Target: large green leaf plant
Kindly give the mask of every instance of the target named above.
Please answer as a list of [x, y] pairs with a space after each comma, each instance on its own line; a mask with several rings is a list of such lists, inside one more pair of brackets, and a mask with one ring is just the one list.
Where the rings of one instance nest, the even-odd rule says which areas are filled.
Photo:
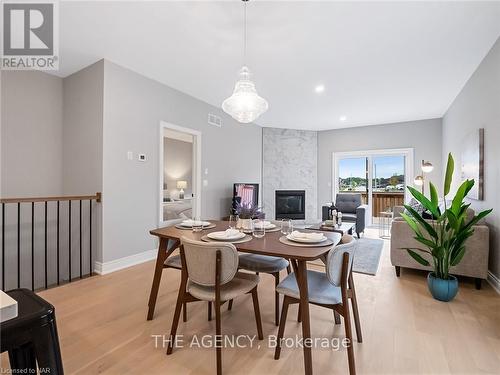
[[454, 160], [450, 152], [448, 158], [444, 183], [443, 195], [444, 211], [439, 206], [439, 201], [437, 191], [433, 183], [429, 182], [430, 199], [414, 188], [408, 186], [409, 190], [415, 199], [420, 202], [426, 211], [432, 215], [433, 219], [427, 220], [409, 205], [404, 205], [409, 214], [404, 213], [400, 214], [416, 234], [414, 238], [422, 245], [417, 248], [406, 248], [410, 256], [423, 266], [430, 266], [429, 258], [432, 258], [435, 277], [445, 280], [449, 279], [449, 267], [459, 264], [465, 253], [465, 242], [474, 232], [474, 225], [489, 214], [493, 209], [483, 211], [476, 215], [469, 221], [467, 221], [467, 210], [471, 204], [464, 203], [464, 198], [474, 185], [474, 180], [465, 180], [460, 186], [451, 202], [451, 207], [446, 202], [446, 197], [450, 191], [454, 169]]

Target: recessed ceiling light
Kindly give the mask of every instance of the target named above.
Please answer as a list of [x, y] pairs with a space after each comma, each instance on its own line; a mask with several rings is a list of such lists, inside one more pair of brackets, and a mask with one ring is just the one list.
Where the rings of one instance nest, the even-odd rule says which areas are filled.
[[343, 116], [341, 116], [340, 115], [339, 120], [343, 122], [347, 120], [347, 118], [344, 114]]
[[316, 93], [323, 93], [325, 90], [325, 86], [321, 84], [319, 85], [317, 85], [314, 90], [315, 90]]

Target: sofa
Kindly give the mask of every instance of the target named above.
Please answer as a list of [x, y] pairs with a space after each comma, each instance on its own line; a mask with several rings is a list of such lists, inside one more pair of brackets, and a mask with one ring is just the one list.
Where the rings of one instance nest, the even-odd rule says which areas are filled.
[[[471, 277], [475, 279], [476, 288], [480, 290], [482, 280], [487, 279], [489, 248], [489, 228], [482, 221], [474, 226], [474, 233], [466, 242], [466, 252], [461, 262], [456, 266], [450, 267], [450, 274]], [[399, 278], [401, 267], [424, 270], [432, 270], [432, 267], [427, 267], [420, 264], [413, 259], [404, 248], [413, 248], [422, 246], [419, 242], [414, 239], [415, 235], [413, 231], [400, 215], [406, 209], [401, 206], [394, 206], [394, 215], [391, 227], [391, 235], [390, 254], [391, 262], [395, 269], [396, 274]], [[470, 220], [474, 215], [474, 210], [469, 208], [467, 212], [467, 216]], [[423, 253], [422, 256], [432, 262], [432, 260]]]
[[342, 213], [342, 220], [346, 222], [354, 222], [357, 236], [360, 237], [360, 233], [364, 232], [366, 224], [366, 216], [368, 213], [368, 206], [362, 204], [362, 198], [360, 193], [339, 193], [336, 197], [336, 201], [330, 206], [323, 206], [322, 211], [322, 219], [325, 220], [329, 219], [329, 213], [332, 209], [336, 209], [337, 211]]

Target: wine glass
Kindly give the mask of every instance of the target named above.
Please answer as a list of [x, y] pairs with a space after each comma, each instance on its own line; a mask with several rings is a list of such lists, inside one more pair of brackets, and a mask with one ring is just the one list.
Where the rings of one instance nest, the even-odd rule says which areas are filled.
[[229, 218], [229, 228], [231, 229], [235, 229], [239, 220], [239, 216], [237, 214], [235, 215], [230, 215]]
[[265, 236], [265, 230], [264, 221], [260, 219], [256, 219], [253, 223], [253, 236], [257, 238], [261, 238]]

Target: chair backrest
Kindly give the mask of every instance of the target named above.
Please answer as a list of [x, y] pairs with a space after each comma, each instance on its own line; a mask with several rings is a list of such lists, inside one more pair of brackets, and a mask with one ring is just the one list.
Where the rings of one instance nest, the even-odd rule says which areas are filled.
[[340, 244], [333, 248], [328, 254], [326, 262], [326, 274], [329, 281], [334, 285], [340, 287], [341, 285], [342, 272], [343, 260], [344, 253], [349, 253], [349, 262], [347, 272], [347, 276], [351, 272], [353, 259], [357, 246], [357, 241], [350, 235], [344, 235], [341, 240]]
[[356, 208], [362, 204], [361, 194], [357, 193], [339, 193], [336, 197], [335, 208], [336, 206], [337, 210], [343, 213], [356, 213]]
[[230, 243], [220, 243], [196, 241], [182, 237], [181, 241], [189, 279], [195, 283], [204, 286], [215, 286], [216, 282], [216, 254], [219, 249], [221, 254], [220, 285], [225, 284], [233, 279], [238, 269], [238, 254], [235, 246]]

